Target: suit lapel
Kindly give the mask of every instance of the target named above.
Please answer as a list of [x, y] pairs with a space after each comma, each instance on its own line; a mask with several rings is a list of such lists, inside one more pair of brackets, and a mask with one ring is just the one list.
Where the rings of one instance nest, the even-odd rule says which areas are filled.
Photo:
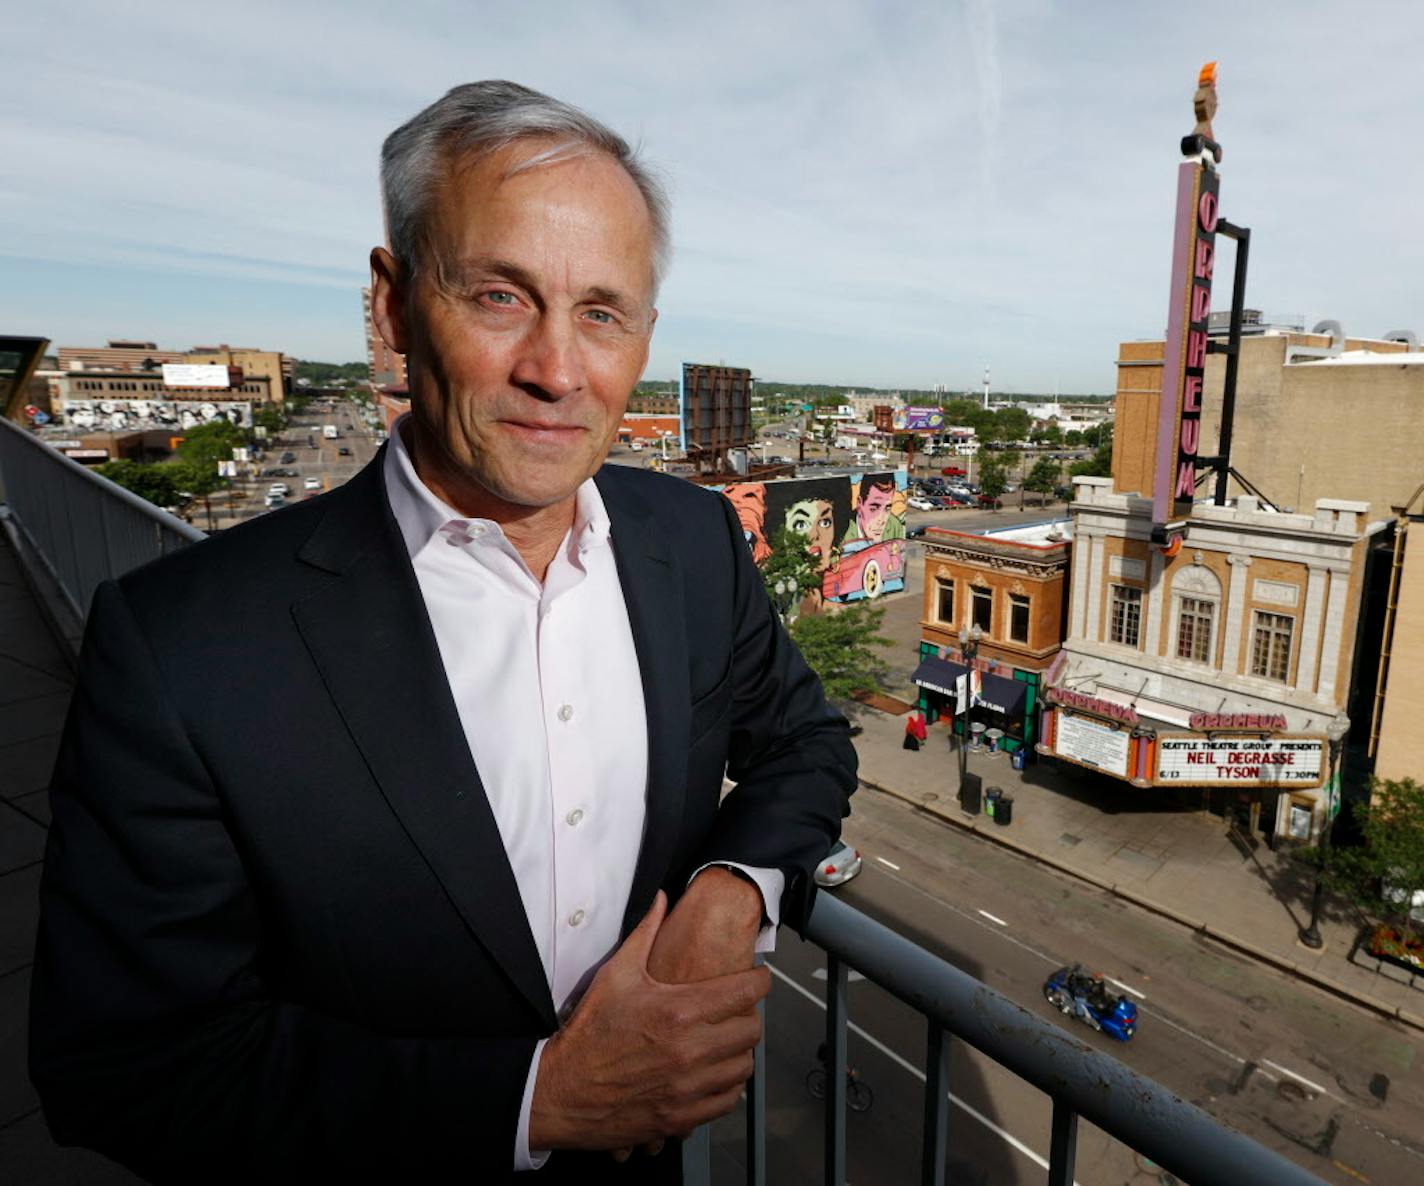
[[643, 917], [668, 873], [681, 828], [685, 795], [690, 716], [689, 668], [681, 578], [664, 526], [650, 514], [647, 505], [629, 493], [617, 474], [605, 467], [596, 480], [610, 518], [611, 540], [640, 669], [647, 721], [648, 773], [645, 829], [623, 922], [624, 935]]
[[547, 978], [500, 835], [468, 746], [416, 578], [387, 502], [382, 475], [384, 449], [362, 473], [331, 497], [331, 509], [301, 551], [301, 559], [337, 574], [335, 580], [293, 605], [293, 616], [331, 695], [386, 800], [474, 935], [551, 1030], [557, 1026]]

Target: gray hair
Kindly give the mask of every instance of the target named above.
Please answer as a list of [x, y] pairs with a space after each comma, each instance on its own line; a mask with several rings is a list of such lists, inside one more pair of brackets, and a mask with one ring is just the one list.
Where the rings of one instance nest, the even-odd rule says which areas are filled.
[[670, 258], [669, 200], [662, 182], [620, 135], [579, 109], [515, 83], [498, 79], [458, 85], [390, 134], [383, 143], [381, 155], [381, 184], [389, 248], [408, 275], [414, 275], [420, 265], [430, 200], [448, 162], [455, 157], [476, 162], [520, 140], [551, 140], [553, 145], [515, 166], [511, 175], [590, 151], [602, 152], [621, 165], [639, 189], [650, 215], [653, 244], [653, 294], [658, 291]]

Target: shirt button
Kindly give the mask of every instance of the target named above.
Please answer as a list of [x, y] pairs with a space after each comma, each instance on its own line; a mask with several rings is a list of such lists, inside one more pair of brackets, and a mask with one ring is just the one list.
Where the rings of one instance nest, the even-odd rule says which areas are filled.
[[586, 918], [585, 912], [581, 909], [574, 911], [569, 917], [568, 922], [571, 927], [579, 927]]
[[574, 809], [567, 814], [566, 819], [567, 824], [572, 827], [576, 827], [584, 817], [584, 813], [582, 809]]
[[567, 722], [572, 718], [574, 711], [572, 705], [565, 703], [558, 710], [557, 715], [560, 721]]
[[483, 524], [475, 523], [471, 523], [466, 529], [466, 533], [473, 538], [480, 538], [486, 534], [487, 529]]

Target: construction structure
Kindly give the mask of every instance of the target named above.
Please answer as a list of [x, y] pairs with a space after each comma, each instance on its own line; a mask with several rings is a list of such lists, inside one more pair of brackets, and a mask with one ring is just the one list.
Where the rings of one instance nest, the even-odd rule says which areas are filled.
[[[746, 473], [746, 450], [753, 444], [755, 437], [751, 419], [752, 376], [749, 369], [721, 365], [682, 363], [678, 399], [681, 433], [679, 443], [683, 454], [695, 467], [698, 474]], [[741, 451], [739, 458], [732, 457], [733, 450]]]

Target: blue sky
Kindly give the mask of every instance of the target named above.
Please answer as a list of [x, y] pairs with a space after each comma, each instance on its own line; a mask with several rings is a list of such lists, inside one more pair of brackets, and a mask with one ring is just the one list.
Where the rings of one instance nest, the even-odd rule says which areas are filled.
[[1416, 5], [1407, 2], [1194, 4], [965, 0], [954, 2], [619, 3], [259, 2], [50, 0], [10, 14], [7, 100], [0, 112], [0, 332], [42, 334], [63, 345], [142, 336], [170, 349], [222, 340], [335, 361], [362, 359], [360, 296], [370, 246], [381, 238], [376, 162], [382, 136], [455, 82], [508, 76], [585, 107], [640, 143], [673, 189], [675, 252], [647, 374], [671, 378], [681, 358], [744, 364], [762, 378], [886, 386], [977, 386], [987, 362], [997, 389], [1111, 392], [1117, 342], [1159, 334], [1165, 320], [1176, 142], [1191, 126], [1190, 95], [1202, 61], [1221, 60], [1222, 212], [1253, 229], [1249, 305], [1339, 321], [1353, 334], [1424, 328], [1424, 241], [1417, 216], [1424, 175], [1417, 143], [1424, 51]]

